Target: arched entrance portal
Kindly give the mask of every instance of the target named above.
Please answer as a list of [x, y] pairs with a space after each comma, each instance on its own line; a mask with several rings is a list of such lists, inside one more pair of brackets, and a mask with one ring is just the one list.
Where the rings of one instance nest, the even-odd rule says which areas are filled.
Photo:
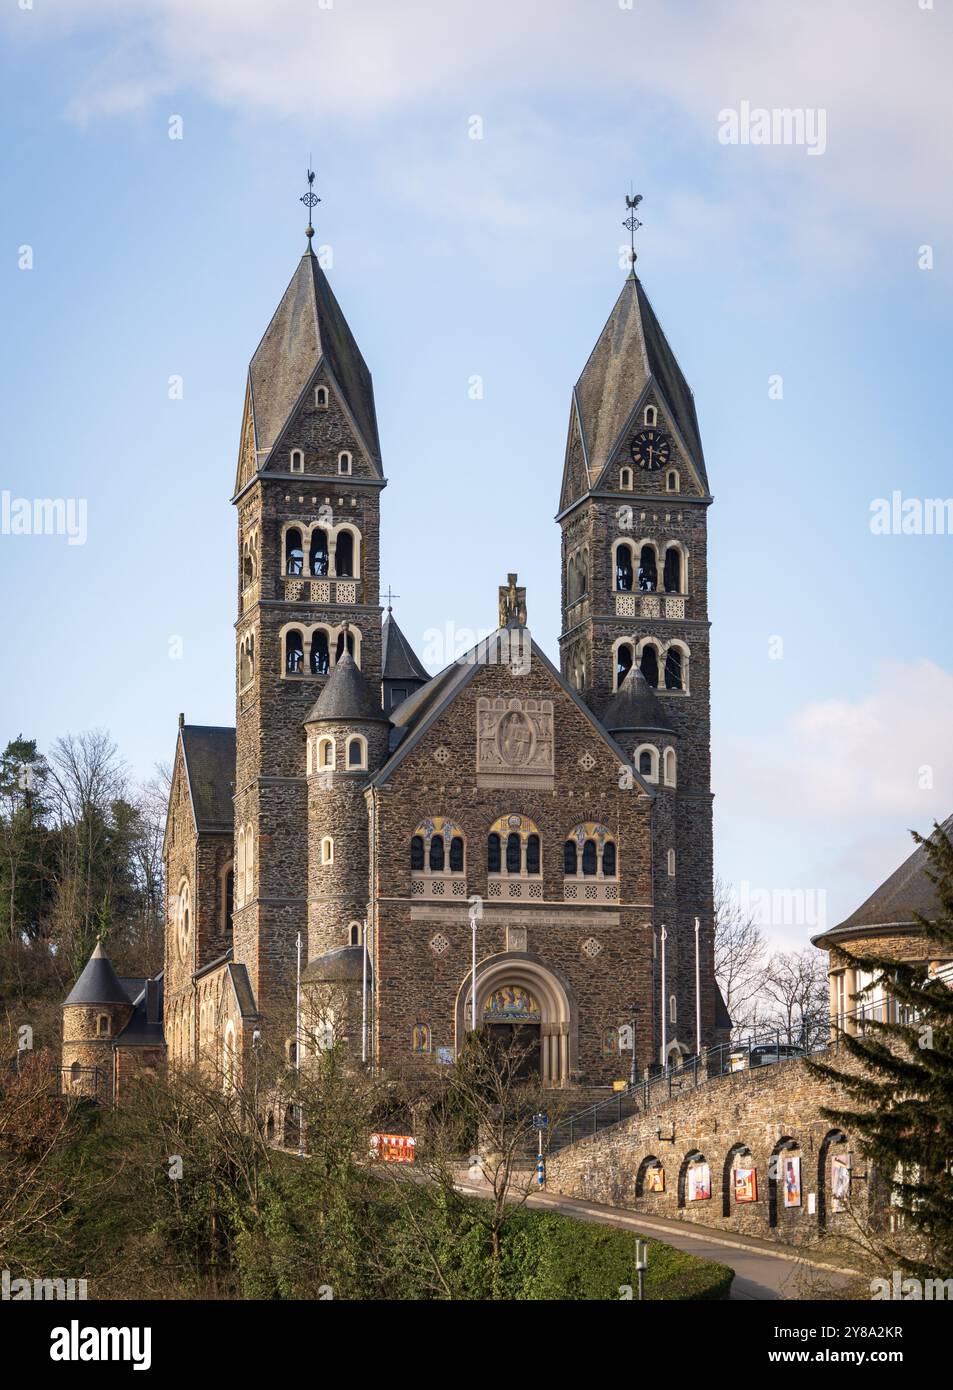
[[[477, 1022], [502, 1046], [516, 1046], [525, 1054], [521, 1060], [521, 1071], [539, 1076], [544, 1085], [567, 1086], [576, 1061], [576, 1018], [568, 988], [553, 971], [527, 953], [507, 952], [477, 964]], [[456, 1025], [458, 1046], [471, 1025], [471, 979], [468, 972], [458, 992]]]

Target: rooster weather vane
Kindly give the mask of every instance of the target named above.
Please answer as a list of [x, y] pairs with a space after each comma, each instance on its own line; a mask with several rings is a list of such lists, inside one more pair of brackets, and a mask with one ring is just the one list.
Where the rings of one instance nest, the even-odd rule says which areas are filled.
[[310, 245], [315, 230], [312, 224], [312, 209], [322, 200], [312, 191], [315, 178], [315, 172], [309, 168], [307, 172], [308, 190], [300, 199], [308, 211], [308, 225], [305, 230]]
[[636, 211], [644, 196], [640, 194], [626, 195], [626, 205], [629, 210], [629, 215], [622, 224], [630, 232], [630, 274], [634, 277], [634, 268], [637, 257], [634, 243], [635, 231], [643, 225], [636, 215]]

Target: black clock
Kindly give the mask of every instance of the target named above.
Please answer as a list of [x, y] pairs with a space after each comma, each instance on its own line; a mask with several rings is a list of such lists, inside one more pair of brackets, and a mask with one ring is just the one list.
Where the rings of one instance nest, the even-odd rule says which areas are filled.
[[644, 471], [657, 471], [669, 462], [671, 454], [671, 442], [669, 436], [662, 430], [647, 427], [641, 429], [630, 438], [629, 447], [632, 459]]

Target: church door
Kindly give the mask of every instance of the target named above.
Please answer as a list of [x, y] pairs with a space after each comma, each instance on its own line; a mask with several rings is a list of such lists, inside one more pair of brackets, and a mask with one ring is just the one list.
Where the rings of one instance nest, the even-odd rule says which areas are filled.
[[541, 1056], [540, 1035], [540, 1024], [531, 1022], [513, 1023], [495, 1023], [487, 1024], [487, 1031], [492, 1044], [502, 1051], [515, 1053], [515, 1075], [522, 1080], [531, 1080], [539, 1077]]

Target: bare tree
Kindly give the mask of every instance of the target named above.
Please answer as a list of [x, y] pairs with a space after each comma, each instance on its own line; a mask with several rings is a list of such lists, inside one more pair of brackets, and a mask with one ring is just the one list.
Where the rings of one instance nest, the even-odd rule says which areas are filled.
[[767, 1007], [769, 1024], [788, 1033], [793, 1040], [804, 1034], [809, 1022], [816, 1032], [817, 1021], [826, 1019], [829, 1007], [826, 961], [822, 953], [810, 946], [798, 952], [776, 952], [770, 957], [764, 977], [763, 996]]
[[762, 1000], [766, 968], [766, 941], [763, 931], [752, 915], [744, 911], [730, 885], [718, 877], [715, 882], [715, 975], [736, 1033], [748, 1033], [758, 1026], [763, 1007]]

